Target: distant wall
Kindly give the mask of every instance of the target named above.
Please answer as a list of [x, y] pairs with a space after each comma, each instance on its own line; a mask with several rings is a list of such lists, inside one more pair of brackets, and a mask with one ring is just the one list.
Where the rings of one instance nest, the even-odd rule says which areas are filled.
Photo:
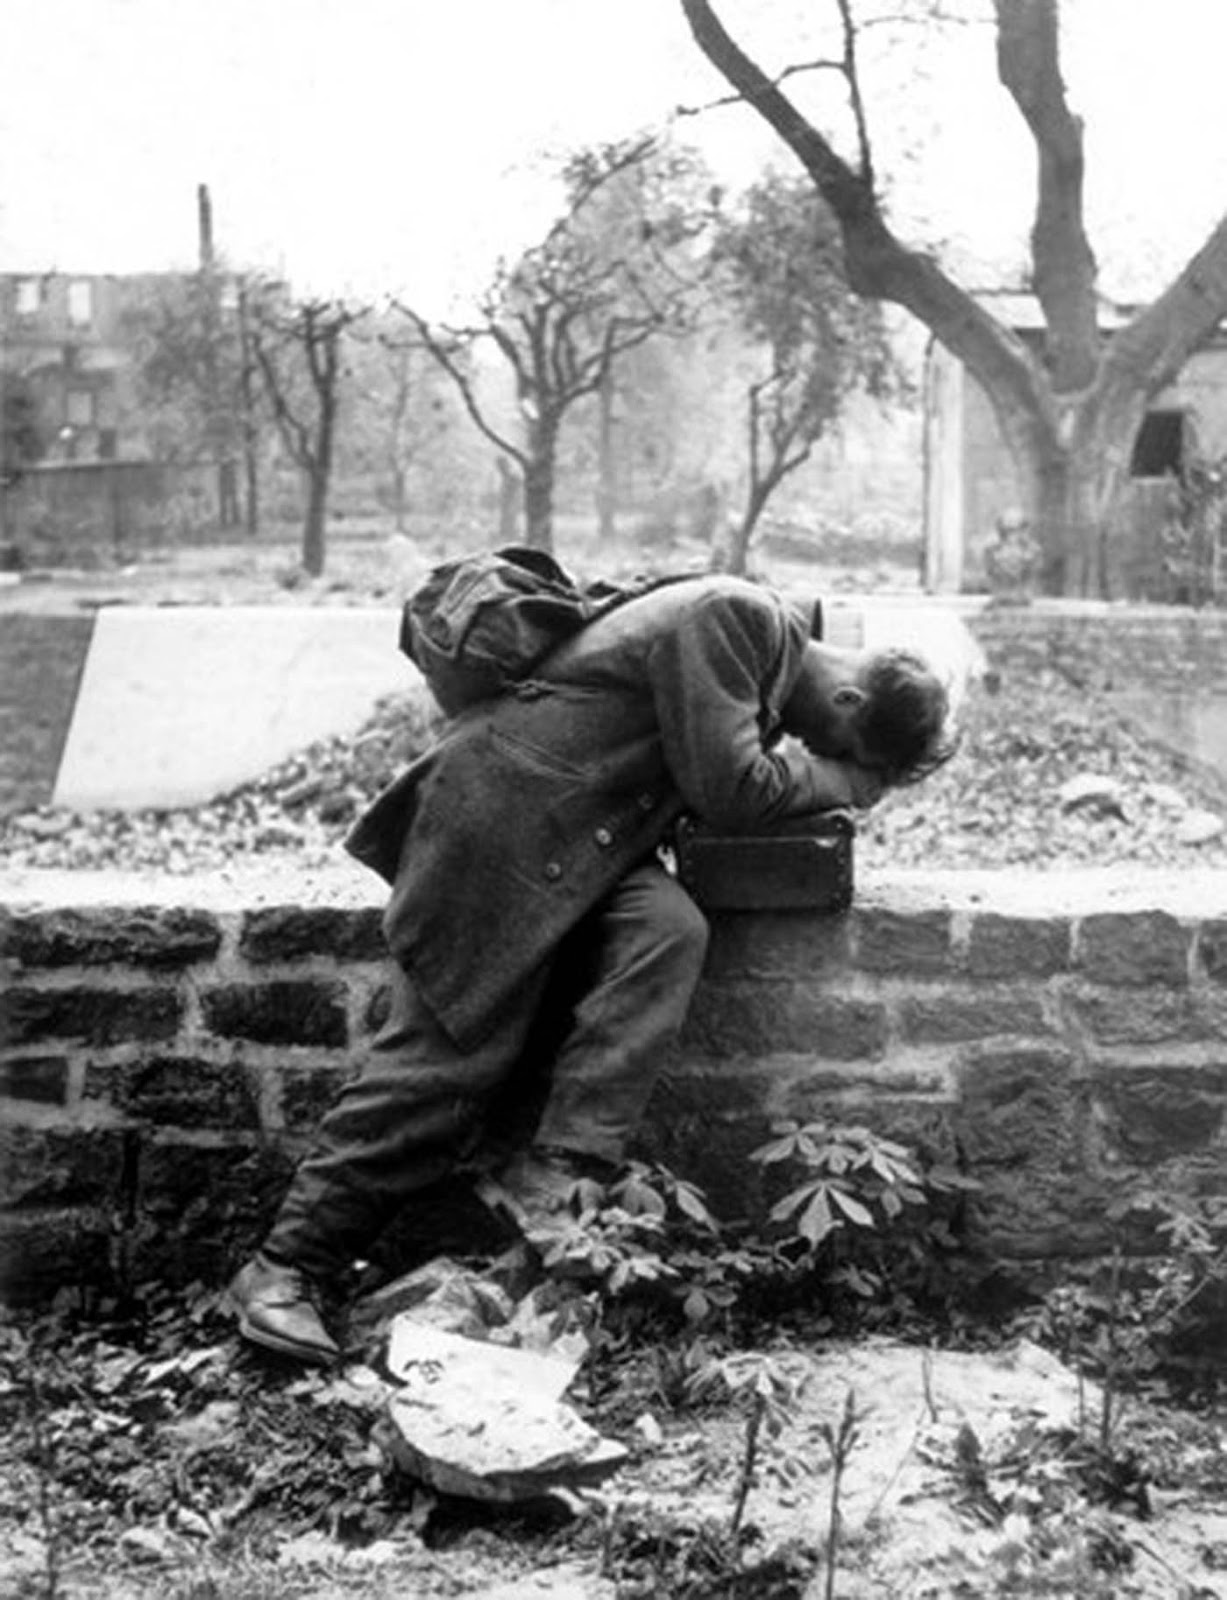
[[990, 606], [965, 613], [968, 624], [983, 649], [991, 671], [1010, 673], [1016, 679], [1055, 669], [1073, 683], [1107, 694], [1116, 708], [1150, 738], [1198, 768], [1204, 776], [1227, 787], [1227, 612], [1171, 606], [1117, 606], [1109, 603], [1044, 601], [1026, 607]]
[[38, 464], [28, 467], [18, 483], [0, 495], [0, 544], [25, 566], [90, 565], [120, 558], [142, 547], [173, 543], [185, 534], [217, 523], [217, 467], [125, 460], [94, 460]]
[[[745, 1156], [779, 1115], [867, 1121], [961, 1167], [985, 1186], [972, 1208], [969, 1237], [1002, 1255], [1038, 1261], [1103, 1250], [1108, 1202], [1144, 1183], [1178, 1182], [1220, 1192], [1227, 1186], [1227, 881], [1207, 876], [953, 874], [886, 877], [864, 885], [844, 917], [744, 914], [720, 919], [679, 1062], [660, 1088], [646, 1124], [646, 1149], [707, 1188], [725, 1214], [759, 1212], [764, 1200]], [[387, 999], [378, 903], [334, 907], [255, 899], [207, 905], [184, 883], [179, 905], [136, 885], [84, 905], [69, 885], [59, 900], [36, 887], [9, 893], [0, 921], [5, 1033], [0, 1058], [0, 1255], [8, 1294], [32, 1296], [70, 1284], [218, 1277], [260, 1236], [309, 1131], [379, 1024]]]

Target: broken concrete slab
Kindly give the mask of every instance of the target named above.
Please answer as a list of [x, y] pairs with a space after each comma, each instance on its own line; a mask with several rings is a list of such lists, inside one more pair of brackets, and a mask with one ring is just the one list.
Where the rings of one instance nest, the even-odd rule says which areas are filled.
[[390, 1456], [403, 1469], [442, 1493], [505, 1504], [539, 1498], [558, 1488], [578, 1488], [602, 1482], [626, 1462], [628, 1451], [591, 1428], [562, 1398], [580, 1365], [577, 1360], [470, 1339], [418, 1321], [406, 1313], [392, 1324], [386, 1368], [397, 1387], [388, 1402]]
[[185, 807], [203, 802], [256, 777], [316, 740], [356, 731], [380, 695], [415, 689], [421, 679], [395, 648], [398, 613], [384, 608], [186, 607], [121, 607], [106, 608], [98, 616], [54, 786], [53, 805], [80, 810]]

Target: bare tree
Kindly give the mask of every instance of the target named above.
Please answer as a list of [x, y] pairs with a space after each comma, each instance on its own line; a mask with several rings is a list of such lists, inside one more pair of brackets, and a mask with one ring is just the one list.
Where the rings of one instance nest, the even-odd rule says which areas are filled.
[[142, 301], [123, 310], [123, 330], [136, 351], [136, 372], [142, 415], [156, 453], [162, 458], [212, 461], [218, 476], [218, 521], [223, 528], [238, 522], [236, 456], [242, 454], [246, 471], [248, 532], [254, 534], [258, 525], [256, 468], [260, 426], [254, 392], [254, 360], [245, 335], [245, 310], [249, 289], [242, 275], [230, 271], [211, 254], [195, 274], [168, 275], [156, 281]]
[[808, 183], [772, 175], [750, 188], [739, 213], [726, 216], [714, 244], [715, 279], [732, 303], [739, 323], [759, 354], [759, 374], [749, 382], [746, 399], [747, 483], [742, 516], [713, 554], [715, 564], [733, 572], [744, 573], [750, 541], [769, 500], [786, 478], [804, 464], [854, 389], [881, 399], [903, 392], [902, 372], [893, 358], [879, 306], [854, 296], [844, 276], [838, 230], [830, 211]]
[[1082, 126], [1067, 102], [1059, 55], [1059, 0], [994, 0], [998, 76], [1026, 122], [1037, 152], [1038, 196], [1031, 236], [1033, 287], [1047, 327], [1041, 349], [1032, 350], [928, 255], [901, 242], [887, 221], [874, 166], [860, 72], [853, 0], [836, 0], [843, 39], [842, 55], [832, 64], [844, 80], [855, 136], [855, 155], [846, 158], [728, 33], [709, 0], [679, 0], [697, 44], [715, 67], [795, 154], [840, 224], [849, 282], [860, 295], [899, 303], [919, 319], [978, 382], [992, 405], [1015, 467], [1021, 504], [1042, 539], [1047, 587], [1073, 595], [1105, 592], [1107, 543], [1115, 504], [1145, 409], [1227, 314], [1227, 217], [1218, 224], [1165, 290], [1108, 339], [1098, 327], [1097, 268], [1083, 214], [1084, 159]]
[[[434, 326], [409, 306], [401, 306], [425, 346], [456, 385], [473, 423], [517, 469], [522, 483], [527, 544], [551, 549], [559, 432], [567, 412], [581, 398], [607, 389], [618, 358], [679, 320], [692, 285], [669, 263], [669, 252], [683, 241], [691, 224], [680, 206], [655, 195], [650, 209], [639, 204], [634, 229], [611, 229], [600, 204], [621, 184], [624, 190], [641, 185], [650, 160], [658, 152], [655, 140], [646, 137], [574, 155], [563, 170], [567, 205], [540, 245], [529, 250], [512, 266], [502, 265], [473, 325], [457, 328]], [[475, 380], [469, 356], [479, 341], [490, 341], [511, 371], [521, 425], [512, 431], [497, 423]]]
[[285, 447], [303, 474], [308, 492], [302, 539], [302, 566], [309, 575], [318, 576], [324, 569], [326, 555], [325, 524], [341, 390], [341, 352], [343, 335], [364, 313], [332, 299], [308, 299], [289, 304], [266, 288], [250, 308], [249, 335], [264, 390]]

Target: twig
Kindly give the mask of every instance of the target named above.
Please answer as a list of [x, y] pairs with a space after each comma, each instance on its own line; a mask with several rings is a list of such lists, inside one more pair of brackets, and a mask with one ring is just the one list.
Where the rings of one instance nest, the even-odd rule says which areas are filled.
[[760, 1392], [755, 1394], [752, 1408], [747, 1423], [746, 1436], [735, 1502], [730, 1521], [730, 1532], [735, 1536], [739, 1530], [753, 1476], [760, 1434], [767, 1403], [765, 1395]]
[[56, 1600], [61, 1593], [60, 1584], [61, 1563], [59, 1524], [54, 1512], [52, 1490], [52, 1447], [47, 1431], [43, 1392], [35, 1362], [32, 1368], [30, 1383], [31, 1416], [35, 1447], [38, 1516], [42, 1527], [45, 1556], [46, 1600]]
[[837, 1572], [842, 1520], [840, 1501], [843, 1474], [852, 1451], [858, 1441], [858, 1424], [860, 1417], [856, 1409], [854, 1390], [849, 1389], [846, 1394], [844, 1410], [837, 1430], [824, 1423], [821, 1430], [832, 1459], [832, 1479], [830, 1497], [830, 1512], [826, 1556], [825, 1600], [835, 1600], [835, 1584]]
[[927, 1346], [922, 1350], [922, 1382], [924, 1398], [930, 1422], [936, 1424], [940, 1418], [933, 1391], [932, 1381], [933, 1369], [933, 1356], [932, 1349]]

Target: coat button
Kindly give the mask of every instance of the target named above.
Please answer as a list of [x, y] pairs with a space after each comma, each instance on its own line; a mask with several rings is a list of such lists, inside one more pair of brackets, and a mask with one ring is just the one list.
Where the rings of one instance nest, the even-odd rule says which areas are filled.
[[594, 835], [596, 842], [603, 847], [609, 847], [613, 842], [613, 836], [610, 830], [606, 827], [602, 826], [597, 828]]
[[562, 867], [560, 863], [556, 861], [550, 861], [545, 865], [544, 872], [546, 878], [551, 881], [556, 881], [560, 879], [562, 875]]

